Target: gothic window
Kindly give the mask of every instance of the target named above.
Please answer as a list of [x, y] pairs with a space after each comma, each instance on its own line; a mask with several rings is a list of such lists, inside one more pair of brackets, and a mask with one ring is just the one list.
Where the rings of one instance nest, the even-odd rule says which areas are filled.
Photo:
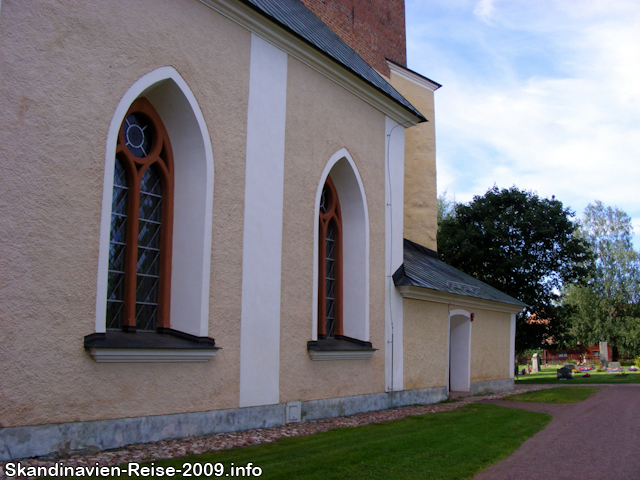
[[118, 137], [115, 162], [110, 237], [106, 325], [107, 329], [121, 329], [125, 331], [154, 331], [160, 328], [169, 328], [170, 277], [173, 200], [173, 161], [169, 139], [162, 121], [149, 101], [140, 97], [131, 106], [124, 119]]
[[343, 335], [342, 321], [342, 225], [340, 205], [336, 189], [330, 177], [328, 175], [321, 194], [319, 214], [319, 284], [318, 319], [318, 338], [332, 338]]

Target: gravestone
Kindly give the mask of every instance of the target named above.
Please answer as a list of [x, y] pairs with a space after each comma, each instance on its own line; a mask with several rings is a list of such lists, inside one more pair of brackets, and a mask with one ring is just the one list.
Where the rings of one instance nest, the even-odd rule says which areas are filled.
[[540, 371], [541, 365], [541, 359], [540, 359], [538, 354], [536, 352], [532, 357], [532, 373], [535, 373]]
[[609, 362], [609, 368], [607, 371], [610, 373], [619, 373], [624, 372], [624, 370], [621, 366], [621, 362]]
[[563, 366], [563, 368], [568, 368], [570, 371], [576, 369], [574, 370], [578, 370], [578, 369], [577, 365], [569, 363]]
[[567, 368], [567, 366], [565, 366], [557, 370], [557, 378], [558, 380], [563, 379], [573, 379], [573, 374], [570, 368]]
[[608, 352], [608, 342], [599, 342], [599, 346], [600, 350], [599, 354], [600, 356], [600, 362], [602, 367], [607, 368], [609, 363]]

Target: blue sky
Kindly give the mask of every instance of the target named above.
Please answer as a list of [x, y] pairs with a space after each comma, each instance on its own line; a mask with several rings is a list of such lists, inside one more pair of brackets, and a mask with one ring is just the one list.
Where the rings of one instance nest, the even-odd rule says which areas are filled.
[[632, 217], [635, 231], [634, 246], [640, 250], [640, 2], [636, 0], [406, 0], [408, 67], [444, 86], [435, 92], [438, 184], [439, 195], [445, 190], [459, 202], [469, 202], [474, 195], [482, 195], [495, 183], [501, 188], [516, 186], [549, 198], [553, 195], [581, 216], [587, 204], [600, 199], [605, 205], [619, 207]]

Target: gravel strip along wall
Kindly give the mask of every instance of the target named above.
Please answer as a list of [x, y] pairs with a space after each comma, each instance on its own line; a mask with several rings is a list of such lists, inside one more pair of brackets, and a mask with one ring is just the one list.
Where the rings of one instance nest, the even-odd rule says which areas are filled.
[[[197, 437], [174, 439], [144, 444], [136, 444], [117, 449], [105, 451], [82, 451], [64, 452], [58, 455], [19, 460], [22, 466], [50, 466], [56, 463], [61, 463], [65, 466], [104, 465], [118, 465], [130, 462], [146, 462], [206, 453], [212, 451], [249, 446], [273, 442], [281, 438], [305, 436], [339, 427], [355, 427], [375, 423], [400, 419], [413, 415], [420, 415], [450, 411], [465, 405], [483, 400], [499, 399], [512, 394], [549, 388], [556, 385], [529, 385], [516, 387], [515, 391], [503, 392], [489, 395], [467, 397], [448, 403], [412, 406], [378, 411], [301, 423], [290, 423], [280, 427], [262, 429]], [[0, 462], [1, 472], [0, 479], [27, 478], [29, 477], [7, 477], [4, 473], [4, 465], [9, 462]]]

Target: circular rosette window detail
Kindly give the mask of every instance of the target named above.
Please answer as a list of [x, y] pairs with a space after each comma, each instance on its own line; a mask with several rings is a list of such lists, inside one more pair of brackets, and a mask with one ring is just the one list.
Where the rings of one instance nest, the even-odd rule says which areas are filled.
[[135, 156], [139, 158], [145, 158], [150, 152], [153, 146], [154, 134], [153, 126], [150, 120], [145, 116], [139, 113], [132, 113], [127, 116], [124, 121], [122, 127], [125, 144], [129, 151]]

